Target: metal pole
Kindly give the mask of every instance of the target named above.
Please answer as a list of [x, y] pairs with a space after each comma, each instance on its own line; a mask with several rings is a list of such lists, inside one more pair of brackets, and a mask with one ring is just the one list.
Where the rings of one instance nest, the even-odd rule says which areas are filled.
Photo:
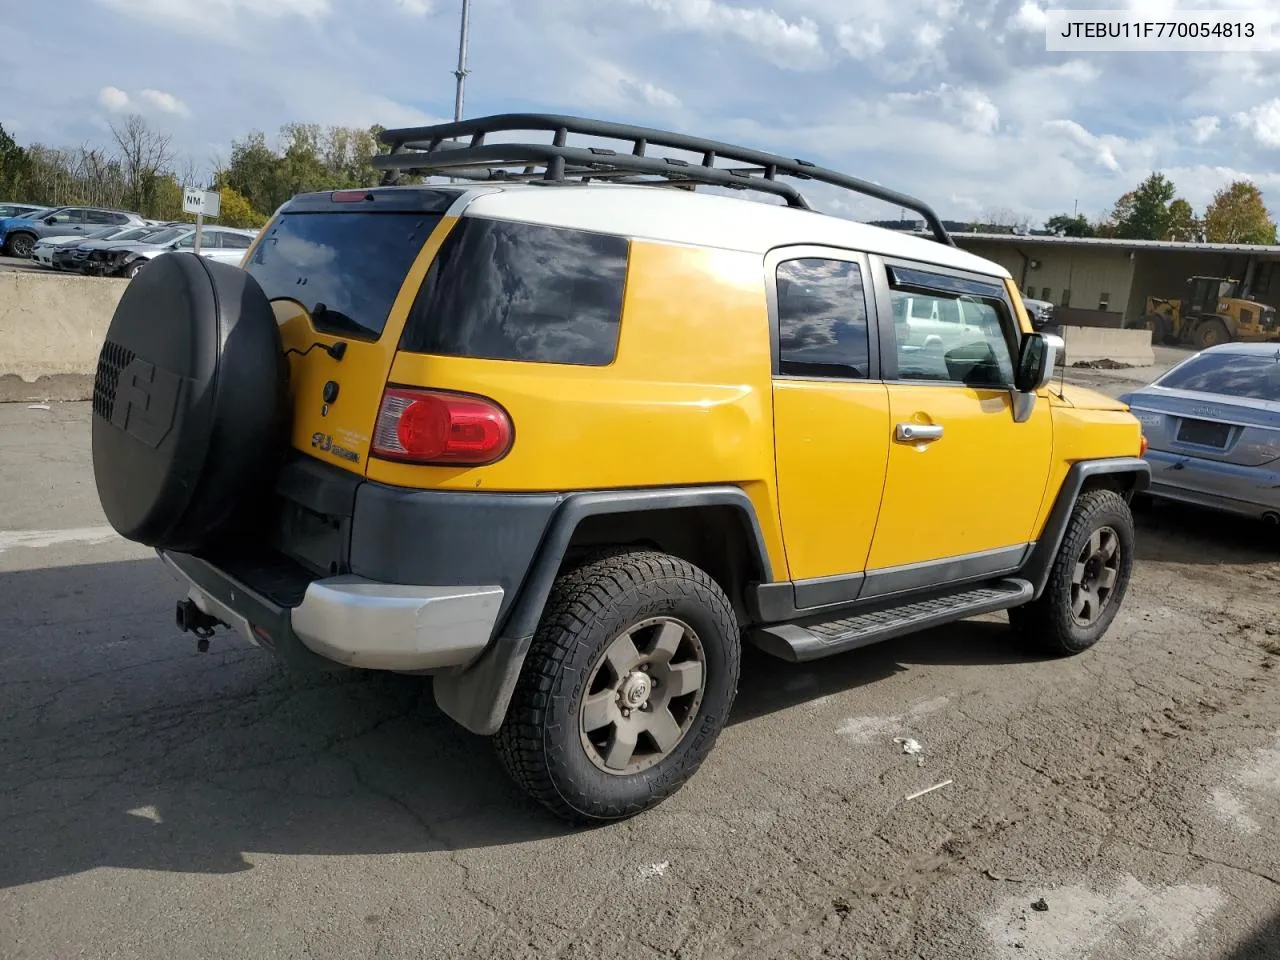
[[461, 121], [463, 114], [465, 77], [470, 73], [466, 66], [469, 30], [470, 0], [462, 0], [461, 11], [461, 20], [458, 65], [455, 72], [456, 86], [454, 120]]
[[202, 228], [203, 222], [203, 211], [197, 213], [196, 219], [193, 252], [199, 257], [201, 249]]

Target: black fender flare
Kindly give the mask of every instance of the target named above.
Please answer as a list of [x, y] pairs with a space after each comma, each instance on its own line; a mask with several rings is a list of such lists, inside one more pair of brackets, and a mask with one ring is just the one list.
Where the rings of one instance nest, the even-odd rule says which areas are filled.
[[1077, 501], [1083, 489], [1090, 480], [1106, 476], [1132, 476], [1132, 484], [1128, 492], [1132, 495], [1146, 488], [1150, 481], [1150, 465], [1146, 460], [1136, 457], [1118, 457], [1075, 462], [1069, 469], [1059, 490], [1053, 507], [1025, 565], [1021, 575], [1031, 583], [1034, 589], [1033, 599], [1037, 599], [1042, 595], [1060, 548]]
[[754, 546], [765, 583], [773, 579], [772, 569], [754, 504], [742, 488], [730, 485], [591, 492], [566, 495], [553, 515], [516, 598], [485, 651], [473, 663], [459, 671], [436, 676], [433, 681], [435, 700], [441, 710], [470, 732], [487, 736], [495, 734], [503, 723], [517, 681], [550, 592], [578, 525], [587, 517], [645, 511], [674, 510], [711, 506], [730, 507], [738, 514], [749, 544]]

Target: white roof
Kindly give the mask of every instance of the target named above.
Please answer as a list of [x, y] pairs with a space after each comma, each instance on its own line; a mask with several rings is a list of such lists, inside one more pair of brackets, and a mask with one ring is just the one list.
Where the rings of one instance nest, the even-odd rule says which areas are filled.
[[1195, 253], [1213, 253], [1244, 254], [1270, 258], [1280, 256], [1280, 245], [1272, 245], [1237, 243], [1217, 243], [1189, 241], [1136, 240], [1098, 237], [1078, 237], [1032, 234], [1011, 234], [970, 231], [954, 231], [952, 236], [958, 244], [969, 240], [1024, 245], [1043, 245], [1089, 247], [1108, 247], [1127, 250], [1156, 250]]
[[512, 184], [499, 187], [477, 187], [463, 215], [528, 222], [658, 241], [743, 251], [762, 255], [775, 247], [799, 244], [818, 244], [880, 255], [907, 258], [1002, 278], [1011, 276], [1004, 266], [972, 253], [917, 236], [812, 211], [727, 196], [651, 186], [608, 184], [580, 184], [549, 186]]

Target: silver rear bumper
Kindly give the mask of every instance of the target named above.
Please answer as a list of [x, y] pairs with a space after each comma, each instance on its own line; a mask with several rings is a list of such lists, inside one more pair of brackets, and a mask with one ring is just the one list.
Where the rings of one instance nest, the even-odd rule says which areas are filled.
[[[226, 624], [250, 644], [259, 645], [259, 611], [270, 609], [277, 613], [271, 620], [286, 619], [292, 632], [309, 650], [331, 661], [351, 667], [404, 672], [429, 672], [466, 666], [483, 652], [493, 633], [504, 592], [499, 586], [412, 586], [381, 583], [353, 576], [339, 576], [315, 580], [308, 585], [300, 605], [281, 609], [244, 584], [201, 562], [202, 584], [163, 550], [158, 552], [162, 560], [188, 586], [190, 599], [204, 612]], [[206, 573], [217, 572], [220, 583], [210, 584]]]

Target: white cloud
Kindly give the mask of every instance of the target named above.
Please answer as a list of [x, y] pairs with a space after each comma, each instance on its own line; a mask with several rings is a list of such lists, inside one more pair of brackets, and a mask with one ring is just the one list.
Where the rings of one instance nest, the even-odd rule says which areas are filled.
[[1013, 19], [1013, 26], [1018, 29], [1029, 32], [1045, 31], [1047, 24], [1047, 14], [1032, 0], [1024, 0]]
[[173, 95], [164, 91], [153, 89], [144, 89], [138, 93], [138, 98], [164, 112], [181, 116], [188, 116], [190, 111], [186, 104]]
[[274, 20], [295, 17], [318, 23], [332, 14], [332, 0], [95, 0], [116, 13], [142, 22], [242, 46], [253, 38], [242, 26], [245, 19]]
[[1280, 148], [1280, 98], [1276, 98], [1264, 103], [1260, 104], [1246, 111], [1238, 112], [1233, 115], [1233, 121], [1239, 126], [1247, 130], [1260, 145], [1269, 148]]
[[842, 50], [855, 60], [863, 60], [877, 55], [885, 49], [886, 43], [880, 25], [874, 22], [867, 25], [849, 23], [841, 24], [837, 31], [837, 41]]
[[812, 69], [823, 65], [826, 60], [818, 26], [812, 19], [805, 17], [793, 22], [785, 19], [772, 9], [739, 7], [717, 0], [629, 0], [634, 4], [644, 6], [663, 15], [668, 27], [733, 36], [750, 44], [778, 66], [794, 69]]
[[1114, 172], [1119, 172], [1121, 167], [1113, 149], [1118, 138], [1095, 136], [1078, 123], [1071, 120], [1053, 120], [1045, 123], [1044, 127], [1049, 131], [1061, 133], [1070, 141], [1079, 147], [1098, 164]]
[[420, 17], [424, 17], [433, 12], [435, 6], [433, 0], [395, 0], [395, 5], [403, 12], [411, 16]]
[[975, 133], [988, 134], [994, 133], [999, 125], [999, 110], [987, 95], [977, 90], [953, 87], [944, 83], [931, 90], [912, 93], [889, 94], [890, 101], [901, 104], [925, 104], [934, 105], [932, 111], [943, 118], [952, 117], [958, 120], [960, 126]]
[[131, 101], [129, 95], [121, 89], [111, 86], [103, 87], [99, 94], [99, 103], [111, 112], [122, 112], [128, 108]]
[[1073, 60], [1045, 67], [1042, 72], [1047, 76], [1071, 81], [1082, 84], [1091, 83], [1099, 79], [1102, 75], [1102, 69], [1094, 63], [1084, 60]]
[[613, 62], [605, 59], [593, 59], [584, 64], [585, 70], [574, 86], [574, 96], [576, 101], [592, 107], [614, 109], [640, 104], [661, 109], [676, 109], [682, 106], [680, 98], [670, 91], [643, 79], [623, 69]]
[[1220, 119], [1216, 116], [1201, 116], [1195, 118], [1191, 121], [1192, 141], [1198, 144], [1208, 143], [1220, 130]]

